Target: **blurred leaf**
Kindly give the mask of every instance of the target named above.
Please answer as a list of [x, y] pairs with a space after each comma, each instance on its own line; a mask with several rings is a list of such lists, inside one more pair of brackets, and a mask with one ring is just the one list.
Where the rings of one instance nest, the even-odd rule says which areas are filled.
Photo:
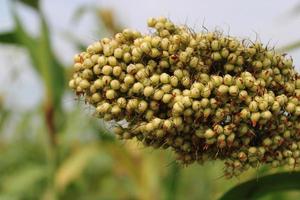
[[99, 136], [100, 136], [102, 141], [105, 141], [114, 142], [115, 140], [114, 134], [108, 129], [107, 125], [104, 120], [100, 120], [96, 119], [98, 120], [92, 120], [89, 124], [90, 128], [91, 127], [98, 132]]
[[122, 28], [118, 22], [117, 22], [115, 14], [112, 9], [107, 9], [107, 8], [105, 9], [99, 9], [97, 13], [99, 18], [100, 18], [100, 21], [102, 21], [106, 29], [108, 29], [111, 33], [115, 34], [119, 32], [121, 32]]
[[220, 200], [224, 200], [241, 199], [245, 200], [256, 199], [267, 194], [271, 193], [275, 191], [298, 190], [300, 189], [300, 172], [293, 172], [291, 173], [279, 173], [262, 177], [260, 178], [253, 179], [238, 185], [227, 192], [220, 198]]
[[36, 48], [36, 41], [31, 37], [29, 35], [24, 29], [20, 20], [15, 10], [13, 10], [13, 16], [15, 24], [15, 33], [16, 43], [21, 45], [27, 48], [29, 54], [33, 65], [32, 66], [36, 69], [38, 73], [40, 73], [40, 69], [38, 63], [38, 62], [35, 56]]
[[53, 102], [55, 106], [59, 107], [60, 105], [61, 97], [63, 93], [64, 89], [65, 77], [65, 72], [63, 67], [55, 57], [52, 51], [51, 43], [50, 40], [48, 27], [45, 20], [43, 16], [41, 16], [41, 34], [38, 42], [36, 56], [39, 62], [39, 64], [42, 70], [42, 74], [49, 92], [49, 98], [53, 98]]
[[7, 110], [0, 110], [0, 133], [1, 135], [1, 131], [4, 126], [3, 126], [9, 118], [11, 114], [11, 112]]
[[18, 200], [18, 198], [16, 197], [11, 196], [13, 195], [7, 194], [0, 194], [0, 199], [3, 200]]
[[72, 182], [80, 177], [84, 170], [92, 159], [93, 158], [99, 154], [99, 150], [100, 150], [97, 146], [93, 145], [89, 145], [81, 148], [64, 161], [58, 169], [56, 175], [55, 180], [55, 184], [57, 188], [61, 191], [63, 191], [67, 185], [68, 185]]
[[39, 9], [39, 5], [40, 1], [38, 0], [17, 0], [19, 1], [28, 6], [29, 6], [34, 9], [38, 10]]
[[0, 42], [3, 43], [12, 44], [16, 44], [17, 42], [15, 32], [8, 32], [4, 33], [0, 33]]
[[85, 5], [81, 5], [83, 6], [79, 6], [75, 11], [73, 15], [71, 20], [73, 24], [74, 23], [78, 23], [83, 16], [88, 12], [90, 12], [95, 8], [93, 7]]
[[299, 15], [300, 13], [300, 3], [298, 3], [294, 6], [293, 7], [290, 11], [289, 11], [291, 15]]
[[75, 46], [77, 50], [81, 51], [85, 51], [86, 50], [86, 46], [88, 45], [86, 45], [81, 42], [80, 41], [79, 39], [74, 36], [76, 35], [72, 35], [74, 34], [68, 32], [64, 32], [63, 35], [64, 38], [69, 41]]
[[[85, 6], [80, 6], [75, 12], [72, 18], [72, 22], [74, 23], [78, 23], [83, 16], [87, 13], [89, 13], [96, 14], [97, 20], [102, 23], [99, 25], [104, 25], [104, 30], [107, 30], [113, 34], [120, 32], [121, 32], [122, 28], [122, 27], [118, 22], [116, 18], [116, 16], [113, 10], [108, 8], [103, 8], [101, 9], [97, 7], [86, 6], [84, 5]], [[103, 29], [100, 31], [103, 32]]]
[[171, 167], [171, 169], [167, 177], [166, 178], [166, 182], [165, 184], [167, 200], [175, 200], [176, 198], [176, 194], [177, 188], [179, 183], [180, 169], [179, 165], [175, 162], [174, 162]]
[[57, 108], [59, 108], [62, 94], [64, 90], [65, 76], [65, 71], [63, 67], [55, 57], [53, 53], [50, 40], [48, 27], [44, 18], [42, 14], [40, 14], [41, 26], [41, 32], [39, 38], [33, 38], [25, 31], [19, 18], [14, 9], [13, 11], [13, 15], [15, 23], [15, 34], [16, 43], [21, 45], [25, 47], [28, 51], [32, 62], [32, 65], [40, 75], [46, 86], [47, 98], [51, 100]]
[[35, 185], [40, 184], [40, 181], [42, 181], [46, 179], [46, 168], [40, 165], [27, 165], [29, 166], [25, 166], [12, 174], [3, 179], [1, 184], [2, 188], [2, 192], [7, 193], [23, 195], [27, 193], [31, 188], [35, 188], [34, 184]]
[[300, 48], [300, 41], [295, 41], [297, 42], [294, 42], [290, 44], [284, 46], [278, 49], [279, 51], [283, 52], [295, 50]]

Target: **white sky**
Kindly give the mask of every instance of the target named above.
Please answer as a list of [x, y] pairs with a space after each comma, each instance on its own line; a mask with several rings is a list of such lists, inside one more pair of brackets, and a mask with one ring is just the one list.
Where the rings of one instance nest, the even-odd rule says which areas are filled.
[[[187, 24], [197, 30], [201, 29], [202, 23], [209, 29], [219, 28], [235, 36], [255, 38], [259, 35], [259, 38], [265, 43], [270, 42], [271, 45], [280, 46], [300, 39], [300, 15], [290, 15], [292, 8], [300, 2], [296, 0], [254, 0], [248, 1], [228, 0], [224, 1], [218, 0], [146, 0], [64, 0], [43, 0], [42, 5], [43, 11], [45, 12], [51, 27], [53, 34], [54, 47], [59, 57], [66, 64], [71, 64], [75, 51], [72, 45], [68, 42], [68, 38], [63, 33], [67, 31], [72, 32], [79, 38], [87, 42], [91, 42], [102, 36], [96, 34], [96, 30], [93, 16], [91, 14], [84, 17], [78, 25], [72, 25], [70, 21], [73, 13], [79, 6], [88, 5], [93, 7], [108, 8], [114, 9], [117, 16], [120, 21], [124, 26], [136, 29], [143, 32], [148, 32], [146, 25], [147, 18], [164, 15], [168, 17], [177, 23]], [[27, 58], [20, 52], [13, 49], [8, 51], [8, 47], [0, 47], [0, 95], [4, 93], [9, 99], [6, 103], [10, 106], [25, 108], [29, 108], [33, 106], [40, 100], [42, 89], [36, 76], [30, 69]], [[27, 30], [33, 34], [37, 34], [38, 30], [38, 23], [35, 13], [28, 8], [18, 7], [20, 14], [26, 25]], [[10, 0], [0, 0], [0, 31], [12, 29], [13, 25], [9, 10]], [[293, 56], [297, 69], [300, 70], [300, 51], [289, 52]], [[14, 82], [10, 74], [11, 74], [14, 68], [21, 72]], [[13, 86], [9, 88], [5, 86], [9, 84]]]

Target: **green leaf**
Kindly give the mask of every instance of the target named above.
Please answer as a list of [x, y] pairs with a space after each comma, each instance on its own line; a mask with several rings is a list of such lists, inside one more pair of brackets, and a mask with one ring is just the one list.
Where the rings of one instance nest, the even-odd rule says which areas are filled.
[[279, 51], [283, 52], [295, 50], [300, 48], [300, 40], [295, 42], [294, 42], [290, 44], [284, 46], [278, 49]]
[[17, 39], [16, 41], [16, 36], [15, 32], [3, 32], [5, 33], [0, 33], [0, 41], [1, 43], [14, 44], [18, 44]]
[[40, 1], [38, 0], [17, 0], [28, 6], [34, 9], [38, 10], [39, 9], [39, 5]]
[[52, 50], [49, 33], [48, 27], [46, 23], [45, 19], [42, 15], [41, 18], [41, 34], [38, 40], [36, 56], [42, 71], [42, 75], [44, 79], [48, 92], [49, 97], [52, 98], [53, 102], [55, 106], [59, 107], [60, 105], [61, 98], [64, 90], [65, 78], [65, 70], [61, 63], [56, 59]]
[[221, 200], [225, 200], [240, 199], [247, 200], [256, 199], [265, 195], [271, 193], [275, 191], [277, 192], [281, 191], [294, 190], [299, 190], [300, 188], [300, 172], [287, 172], [285, 173], [281, 173], [265, 176], [260, 178], [256, 178], [243, 183], [231, 189], [223, 195], [220, 199]]
[[40, 73], [40, 69], [38, 63], [38, 62], [35, 56], [36, 48], [36, 43], [35, 39], [30, 36], [25, 30], [22, 25], [22, 23], [19, 18], [14, 8], [12, 11], [15, 25], [15, 31], [14, 31], [16, 42], [17, 43], [21, 45], [27, 49], [30, 56], [31, 57], [32, 65], [38, 73]]
[[14, 194], [21, 194], [19, 195], [25, 194], [31, 189], [42, 181], [46, 180], [46, 172], [47, 172], [46, 168], [40, 165], [27, 165], [29, 166], [25, 166], [19, 170], [14, 172], [3, 179], [1, 184], [2, 186], [2, 192]]
[[171, 169], [167, 177], [165, 185], [166, 189], [166, 195], [168, 200], [172, 200], [176, 199], [176, 192], [178, 187], [180, 175], [180, 168], [178, 164], [177, 163], [173, 163], [171, 167]]
[[2, 130], [6, 122], [9, 118], [11, 114], [11, 112], [7, 110], [1, 109], [0, 107], [0, 136], [1, 134]]
[[91, 145], [80, 148], [80, 150], [74, 153], [66, 159], [58, 169], [56, 173], [55, 180], [55, 184], [57, 188], [61, 191], [62, 191], [72, 182], [78, 179], [91, 161], [98, 155], [101, 149], [94, 145]]
[[[13, 11], [13, 15], [15, 23], [15, 30], [14, 34], [16, 43], [21, 45], [28, 50], [32, 63], [32, 65], [39, 74], [44, 82], [47, 94], [47, 98], [54, 104], [56, 108], [60, 108], [61, 98], [63, 94], [64, 90], [65, 78], [65, 70], [61, 63], [57, 60], [53, 52], [51, 45], [48, 27], [44, 16], [40, 12], [41, 29], [39, 38], [33, 38], [27, 33], [23, 27], [18, 15], [14, 9]], [[5, 37], [8, 38], [9, 34]]]

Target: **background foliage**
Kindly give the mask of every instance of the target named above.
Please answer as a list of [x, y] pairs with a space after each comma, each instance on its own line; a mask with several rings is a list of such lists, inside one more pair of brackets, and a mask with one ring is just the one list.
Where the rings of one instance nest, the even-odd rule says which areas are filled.
[[[19, 112], [3, 106], [5, 96], [1, 96], [0, 103], [0, 199], [40, 199], [44, 200], [61, 199], [170, 199], [218, 199], [227, 191], [234, 186], [239, 185], [224, 195], [221, 199], [300, 199], [300, 192], [281, 192], [284, 190], [299, 189], [299, 174], [295, 173], [276, 174], [261, 178], [265, 173], [272, 174], [283, 170], [277, 170], [260, 167], [248, 172], [237, 179], [225, 180], [222, 176], [222, 166], [218, 162], [208, 163], [203, 166], [195, 164], [186, 168], [175, 163], [170, 152], [163, 152], [159, 150], [146, 149], [135, 141], [128, 142], [116, 141], [109, 129], [108, 125], [97, 119], [93, 118], [89, 109], [80, 99], [72, 99], [71, 105], [67, 108], [63, 106], [65, 97], [69, 92], [67, 86], [70, 73], [68, 66], [64, 66], [53, 51], [51, 37], [48, 24], [37, 0], [20, 0], [15, 2], [34, 10], [39, 18], [40, 26], [39, 36], [33, 36], [27, 32], [14, 5], [10, 8], [15, 26], [14, 30], [0, 33], [0, 45], [12, 45], [15, 49], [23, 48], [30, 58], [31, 66], [42, 81], [44, 92], [43, 99], [36, 108], [25, 112]], [[80, 7], [74, 15], [74, 23], [79, 20], [88, 12], [94, 13], [98, 20], [99, 39], [103, 33], [112, 34], [118, 32], [122, 27], [116, 20], [112, 10], [87, 7]], [[68, 33], [69, 38], [80, 51], [86, 45]], [[283, 50], [291, 50], [299, 47], [299, 42], [287, 45]], [[272, 184], [279, 180], [280, 184]], [[251, 181], [238, 185], [247, 180]]]

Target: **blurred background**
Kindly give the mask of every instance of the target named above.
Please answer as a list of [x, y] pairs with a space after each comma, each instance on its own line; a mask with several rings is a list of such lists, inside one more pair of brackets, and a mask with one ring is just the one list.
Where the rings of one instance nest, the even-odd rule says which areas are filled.
[[[175, 164], [172, 153], [143, 147], [134, 141], [116, 141], [107, 124], [93, 117], [93, 110], [80, 99], [75, 98], [67, 86], [74, 54], [84, 49], [86, 45], [104, 37], [109, 37], [125, 27], [133, 28], [145, 33], [151, 32], [145, 25], [148, 17], [166, 16], [178, 24], [187, 24], [198, 32], [205, 27], [211, 30], [221, 30], [225, 33], [244, 38], [257, 39], [270, 46], [276, 46], [280, 51], [287, 52], [293, 57], [296, 68], [300, 72], [300, 2], [296, 0], [283, 1], [279, 0], [267, 1], [254, 0], [250, 1], [185, 0], [181, 1], [154, 0], [150, 1], [132, 0], [39, 0], [0, 0], [0, 200], [39, 199], [45, 200], [60, 199], [80, 199], [84, 200], [103, 199], [107, 200], [190, 199], [217, 199], [230, 188], [249, 179], [280, 171], [259, 166], [237, 178], [226, 180], [222, 175], [223, 165], [218, 162], [207, 163], [203, 166], [196, 164], [186, 167]], [[300, 199], [300, 192], [289, 192], [279, 193], [275, 192], [260, 199], [266, 200], [271, 199], [281, 200], [290, 199]]]

